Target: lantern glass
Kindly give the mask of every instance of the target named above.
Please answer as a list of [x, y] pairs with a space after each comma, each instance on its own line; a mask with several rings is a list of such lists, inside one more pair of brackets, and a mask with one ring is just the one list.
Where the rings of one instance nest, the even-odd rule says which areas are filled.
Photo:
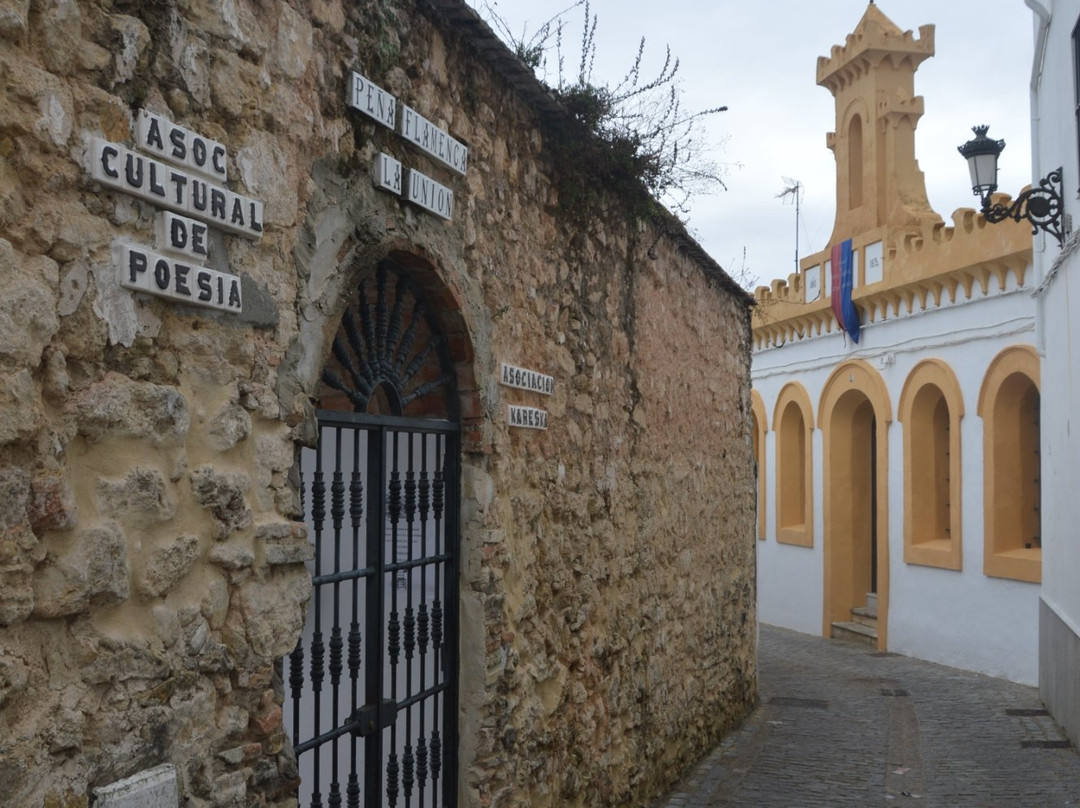
[[984, 197], [988, 196], [997, 189], [998, 153], [992, 153], [973, 154], [967, 158], [973, 191], [977, 196]]

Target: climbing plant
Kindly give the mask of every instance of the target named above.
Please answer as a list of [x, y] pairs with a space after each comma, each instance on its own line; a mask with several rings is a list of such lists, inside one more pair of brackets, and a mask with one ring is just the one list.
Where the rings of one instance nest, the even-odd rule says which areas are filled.
[[[724, 188], [723, 167], [708, 158], [700, 127], [702, 120], [726, 110], [724, 105], [687, 113], [682, 106], [678, 58], [667, 48], [663, 66], [651, 79], [641, 76], [646, 42], [642, 36], [632, 66], [614, 85], [594, 80], [593, 70], [597, 48], [597, 18], [591, 11], [588, 0], [579, 0], [538, 27], [534, 32], [515, 35], [490, 3], [483, 4], [490, 23], [526, 65], [532, 69], [569, 113], [565, 121], [553, 125], [555, 140], [565, 169], [560, 176], [560, 198], [563, 206], [577, 211], [589, 206], [601, 188], [631, 202], [640, 215], [657, 201], [681, 218], [686, 216], [693, 195]], [[569, 12], [579, 8], [584, 10], [579, 67], [573, 77], [566, 77], [563, 38]]]

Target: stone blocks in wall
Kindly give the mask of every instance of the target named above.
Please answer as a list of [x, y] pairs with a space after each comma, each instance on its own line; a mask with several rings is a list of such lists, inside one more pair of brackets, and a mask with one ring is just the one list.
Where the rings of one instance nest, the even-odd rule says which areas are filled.
[[184, 535], [157, 548], [150, 553], [143, 567], [138, 573], [136, 579], [136, 587], [144, 595], [150, 597], [162, 597], [177, 586], [199, 558], [200, 552], [198, 536]]
[[6, 268], [0, 275], [0, 363], [33, 368], [38, 365], [43, 351], [59, 328], [57, 308], [59, 272], [57, 263], [47, 256], [26, 256], [16, 252], [10, 242], [0, 238], [0, 265]]
[[47, 562], [36, 572], [33, 585], [34, 593], [35, 614], [49, 619], [83, 612], [91, 605], [112, 605], [126, 600], [130, 593], [128, 554], [126, 537], [116, 523], [107, 523], [98, 527], [82, 531], [75, 536], [72, 547], [57, 558]]
[[[0, 232], [0, 421], [0, 756], [12, 761], [0, 781], [12, 805], [86, 806], [100, 783], [136, 783], [140, 772], [172, 761], [181, 805], [293, 807], [297, 767], [285, 737], [275, 659], [295, 647], [309, 601], [312, 547], [300, 515], [295, 450], [314, 443], [319, 374], [342, 307], [365, 272], [389, 254], [404, 256], [445, 328], [464, 411], [463, 706], [462, 785], [467, 804], [612, 806], [647, 801], [753, 700], [752, 474], [737, 403], [746, 373], [743, 305], [728, 298], [693, 259], [660, 238], [657, 261], [644, 256], [655, 233], [613, 210], [597, 212], [584, 227], [561, 214], [547, 130], [528, 103], [426, 4], [211, 2], [101, 4], [82, 0], [0, 0]], [[230, 191], [266, 199], [265, 231], [258, 242], [215, 235], [210, 242], [214, 267], [241, 273], [245, 304], [258, 299], [258, 315], [243, 319], [193, 310], [121, 289], [111, 259], [114, 240], [152, 240], [153, 210], [95, 184], [82, 163], [90, 136], [126, 143], [138, 107], [166, 116], [228, 146]], [[468, 176], [452, 176], [407, 143], [385, 142], [344, 108], [343, 77], [363, 60], [387, 89], [470, 147]], [[370, 160], [383, 146], [456, 192], [454, 220], [443, 222], [372, 187]], [[503, 392], [490, 378], [501, 360], [554, 375], [547, 432], [510, 430], [502, 416], [506, 404], [536, 405], [523, 391]], [[122, 790], [97, 789], [101, 808], [131, 808]]]
[[247, 504], [245, 495], [251, 485], [250, 480], [246, 474], [238, 473], [220, 472], [209, 466], [203, 466], [193, 470], [190, 474], [192, 492], [197, 503], [211, 513], [215, 522], [214, 538], [223, 540], [236, 530], [249, 527], [252, 520], [252, 513]]
[[0, 0], [0, 37], [14, 40], [25, 36], [27, 29], [30, 0]]
[[178, 389], [153, 383], [135, 381], [111, 371], [101, 381], [86, 388], [71, 405], [81, 434], [91, 441], [99, 441], [107, 437], [113, 438], [130, 437], [144, 439], [156, 446], [178, 445], [183, 442], [189, 428], [189, 416], [187, 400]]

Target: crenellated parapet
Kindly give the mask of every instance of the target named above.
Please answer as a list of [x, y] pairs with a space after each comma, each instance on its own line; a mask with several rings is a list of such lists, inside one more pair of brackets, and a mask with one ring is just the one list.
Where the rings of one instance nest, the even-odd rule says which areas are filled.
[[[863, 325], [900, 318], [1030, 285], [1032, 238], [1029, 224], [1010, 221], [991, 225], [979, 211], [963, 207], [952, 214], [952, 227], [940, 222], [929, 222], [901, 228], [880, 228], [853, 240], [856, 259], [853, 299]], [[830, 334], [837, 328], [828, 291], [829, 249], [801, 259], [799, 272], [756, 289], [753, 322], [754, 346], [757, 350]], [[868, 266], [867, 255], [880, 256], [880, 268]], [[997, 194], [994, 200], [1008, 205], [1009, 195]]]
[[875, 6], [871, 4], [860, 23], [852, 33], [848, 35], [844, 45], [833, 45], [829, 57], [819, 57], [817, 64], [817, 83], [828, 88], [835, 94], [867, 74], [873, 66], [888, 58], [896, 68], [906, 60], [913, 69], [926, 59], [935, 54], [934, 25], [919, 26], [919, 36], [915, 37], [911, 30], [902, 31]]

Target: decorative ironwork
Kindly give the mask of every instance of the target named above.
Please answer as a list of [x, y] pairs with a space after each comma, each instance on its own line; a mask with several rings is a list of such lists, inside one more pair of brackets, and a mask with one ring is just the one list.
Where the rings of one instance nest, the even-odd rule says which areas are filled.
[[1062, 168], [1059, 167], [1040, 180], [1039, 187], [1026, 189], [1008, 207], [998, 203], [990, 204], [990, 196], [984, 197], [982, 212], [989, 222], [996, 223], [1009, 219], [1019, 222], [1025, 218], [1032, 226], [1032, 235], [1036, 234], [1040, 229], [1055, 237], [1060, 246], [1064, 246], [1065, 236], [1063, 225]]
[[407, 741], [402, 760], [402, 781], [403, 793], [407, 803], [412, 796], [414, 783], [414, 762], [413, 748], [411, 743]]
[[[411, 403], [438, 392], [444, 393], [444, 405], [449, 411], [455, 408], [453, 367], [445, 341], [438, 331], [430, 311], [407, 276], [391, 260], [383, 260], [377, 267], [373, 291], [369, 280], [360, 282], [358, 299], [344, 311], [341, 328], [333, 343], [332, 353], [337, 365], [330, 364], [324, 369], [322, 380], [327, 386], [344, 394], [352, 404], [355, 412], [368, 412], [380, 390], [390, 411], [381, 414], [402, 415]], [[415, 349], [419, 336], [425, 336], [422, 346]]]
[[310, 566], [314, 593], [303, 638], [282, 662], [293, 705], [285, 717], [300, 772], [300, 808], [338, 807], [359, 808], [455, 808], [457, 793], [457, 549], [460, 430], [453, 367], [447, 345], [416, 284], [393, 260], [386, 260], [364, 281], [343, 316], [323, 378], [323, 400], [353, 411], [320, 411], [318, 449], [303, 451], [300, 466], [301, 505], [311, 504], [306, 517], [315, 554]]
[[434, 729], [430, 741], [431, 777], [433, 786], [438, 783], [440, 776], [442, 760], [442, 745], [438, 729]]
[[[301, 459], [301, 481], [307, 481], [313, 507], [308, 519], [316, 557], [311, 563], [314, 594], [304, 638], [283, 663], [292, 703], [285, 717], [301, 774], [300, 808], [390, 808], [454, 808], [457, 794], [457, 611], [443, 605], [456, 603], [459, 427], [450, 422], [325, 412], [320, 413], [319, 450], [306, 450]], [[394, 323], [391, 312], [386, 325], [389, 334]]]
[[387, 777], [386, 794], [390, 808], [396, 808], [399, 791], [399, 766], [396, 752], [391, 752], [387, 765]]
[[1033, 236], [1041, 229], [1056, 238], [1060, 246], [1064, 245], [1066, 232], [1064, 225], [1064, 208], [1062, 196], [1062, 167], [1058, 168], [1039, 181], [1039, 186], [1024, 191], [1008, 206], [995, 202], [991, 203], [992, 194], [997, 190], [998, 159], [1005, 147], [1005, 141], [992, 139], [987, 134], [989, 128], [986, 124], [972, 127], [975, 137], [957, 148], [969, 165], [973, 192], [980, 197], [982, 204], [981, 212], [989, 223], [998, 223], [1009, 218], [1019, 223], [1023, 218], [1031, 224]]

